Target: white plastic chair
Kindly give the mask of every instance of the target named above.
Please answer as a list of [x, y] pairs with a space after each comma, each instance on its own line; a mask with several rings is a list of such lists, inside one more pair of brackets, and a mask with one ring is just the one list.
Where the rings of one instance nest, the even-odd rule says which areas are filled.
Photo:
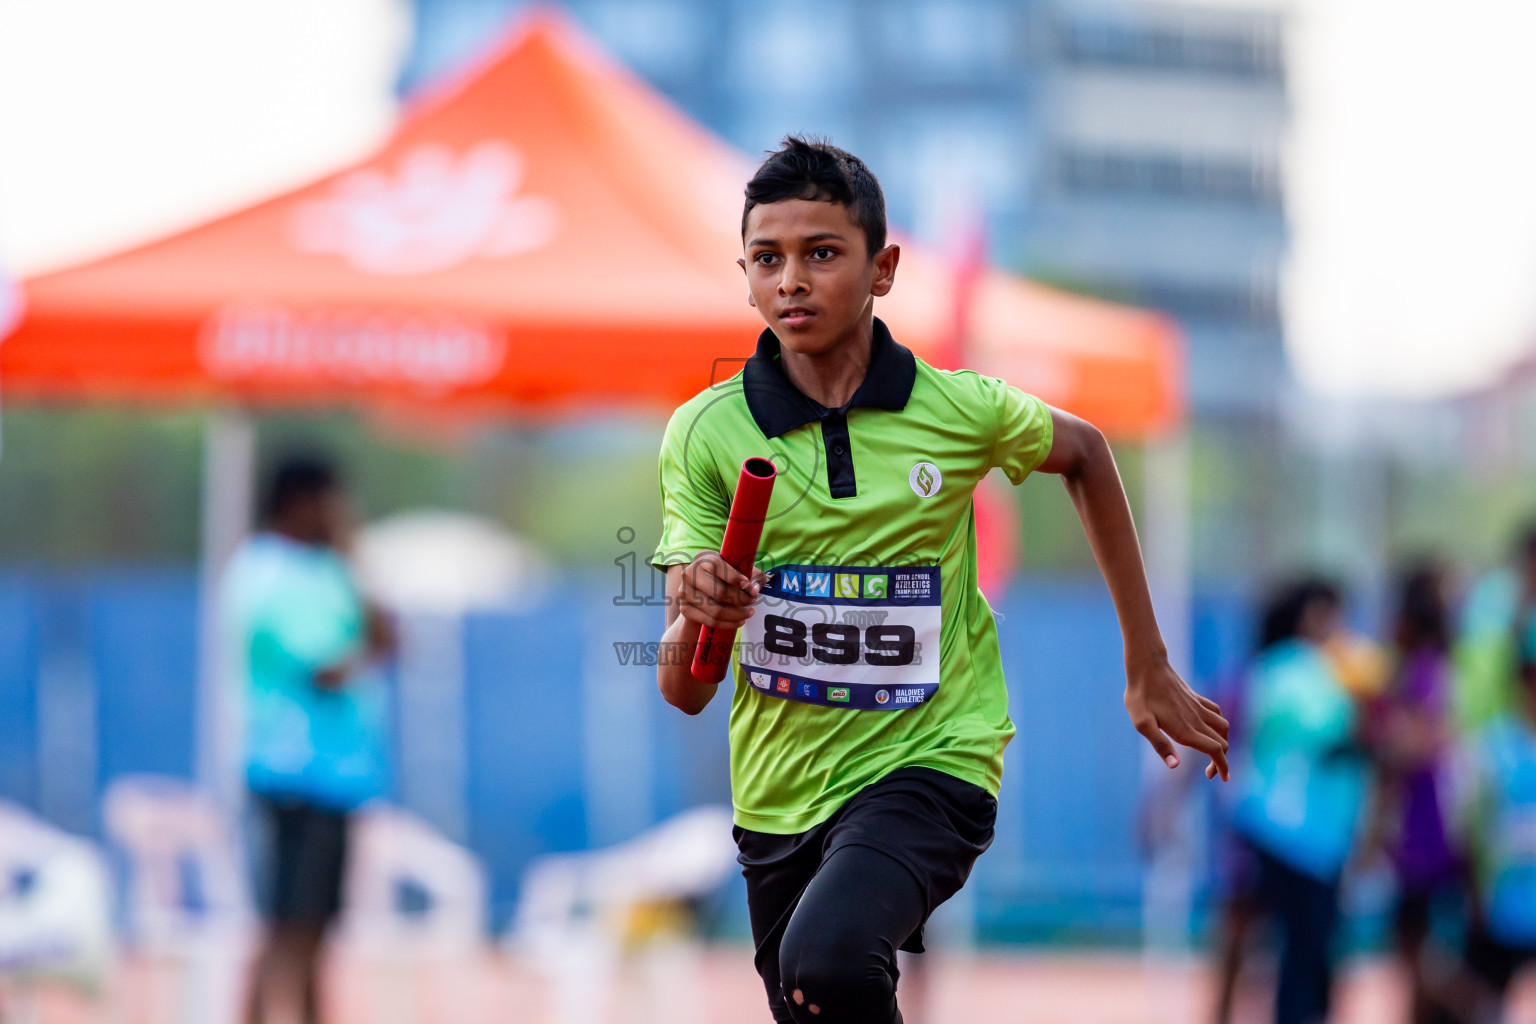
[[723, 883], [735, 864], [736, 847], [731, 835], [731, 810], [710, 806], [689, 810], [621, 844], [601, 850], [544, 856], [531, 863], [524, 876], [519, 906], [509, 939], [514, 949], [527, 957], [552, 986], [557, 1024], [599, 1024], [608, 1020], [621, 968], [632, 962], [644, 992], [625, 1004], [631, 1019], [676, 1024], [703, 1024], [703, 975], [698, 944], [690, 935], [665, 933], [636, 938], [631, 932], [643, 909], [708, 896]]
[[444, 1020], [474, 1019], [480, 961], [485, 952], [487, 883], [484, 869], [472, 853], [450, 841], [424, 820], [400, 808], [380, 803], [367, 805], [355, 818], [350, 836], [343, 913], [336, 932], [336, 950], [346, 964], [366, 971], [369, 982], [351, 988], [371, 1005], [362, 1008], [361, 1018], [380, 1024], [417, 1020], [418, 990], [424, 973], [437, 980], [436, 990], [450, 1005], [437, 1008]]
[[180, 975], [179, 1007], [163, 1011], [188, 1024], [232, 1024], [239, 1019], [248, 966], [257, 929], [243, 851], [234, 815], [207, 792], [183, 780], [167, 776], [131, 775], [114, 779], [103, 797], [104, 828], [109, 845], [119, 853], [125, 874], [123, 917], [125, 939], [142, 956], [174, 964]]
[[40, 982], [62, 983], [90, 995], [98, 994], [107, 982], [114, 960], [111, 924], [111, 881], [105, 859], [92, 843], [58, 830], [21, 807], [0, 800], [0, 979], [10, 991], [18, 1019], [35, 1017], [34, 986]]

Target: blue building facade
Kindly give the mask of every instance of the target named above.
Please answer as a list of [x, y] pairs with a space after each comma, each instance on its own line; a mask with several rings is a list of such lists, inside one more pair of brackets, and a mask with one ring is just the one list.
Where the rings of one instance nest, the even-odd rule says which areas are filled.
[[[893, 222], [931, 245], [955, 246], [980, 224], [993, 260], [1049, 283], [1165, 310], [1179, 319], [1189, 340], [1189, 389], [1195, 415], [1205, 421], [1269, 421], [1287, 377], [1279, 318], [1278, 285], [1286, 236], [1280, 158], [1286, 115], [1282, 20], [1277, 12], [1120, 0], [792, 0], [771, 4], [730, 0], [568, 0], [563, 6], [611, 52], [714, 132], [747, 153], [763, 152], [790, 130], [821, 134], [862, 155], [882, 178]], [[527, 5], [521, 0], [415, 0], [416, 42], [401, 82], [407, 94], [495, 42]]]

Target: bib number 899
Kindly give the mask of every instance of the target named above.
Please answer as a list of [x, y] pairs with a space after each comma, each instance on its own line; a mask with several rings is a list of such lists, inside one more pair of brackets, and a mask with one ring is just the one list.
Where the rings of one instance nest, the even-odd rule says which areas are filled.
[[764, 645], [768, 652], [803, 659], [808, 653], [814, 661], [825, 664], [843, 665], [859, 663], [862, 650], [864, 662], [876, 666], [899, 666], [913, 663], [916, 650], [916, 635], [913, 627], [897, 624], [871, 626], [862, 630], [856, 625], [820, 622], [809, 625], [799, 620], [771, 614], [763, 617]]

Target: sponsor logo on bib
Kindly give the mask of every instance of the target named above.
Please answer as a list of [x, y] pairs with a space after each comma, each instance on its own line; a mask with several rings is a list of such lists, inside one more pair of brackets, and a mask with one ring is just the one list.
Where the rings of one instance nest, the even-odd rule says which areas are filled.
[[760, 689], [766, 690], [770, 688], [771, 683], [770, 674], [763, 672], [753, 671], [749, 673], [752, 685]]
[[909, 483], [913, 491], [920, 497], [926, 498], [935, 495], [940, 489], [942, 485], [942, 476], [938, 468], [931, 462], [924, 461], [916, 463], [909, 474]]
[[829, 688], [827, 696], [830, 701], [845, 703], [849, 702], [850, 698], [850, 689], [841, 687]]
[[791, 679], [782, 676], [777, 679], [776, 688], [778, 692], [787, 693], [791, 692]]
[[875, 694], [875, 701], [879, 704], [883, 705], [889, 702], [890, 698], [890, 694], [888, 690], [884, 689], [878, 689]]
[[831, 572], [806, 572], [805, 577], [806, 596], [813, 597], [831, 597]]

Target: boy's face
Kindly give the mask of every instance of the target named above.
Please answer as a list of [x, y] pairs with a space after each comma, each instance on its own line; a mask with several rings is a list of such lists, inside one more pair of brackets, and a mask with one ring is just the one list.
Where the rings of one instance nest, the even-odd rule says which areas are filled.
[[864, 231], [853, 221], [849, 207], [830, 202], [798, 199], [758, 205], [750, 211], [745, 228], [745, 257], [738, 261], [747, 275], [750, 304], [757, 309], [785, 349], [808, 355], [824, 355], [857, 335], [857, 328], [875, 298], [889, 293], [899, 257], [899, 248], [891, 244], [870, 257]]

